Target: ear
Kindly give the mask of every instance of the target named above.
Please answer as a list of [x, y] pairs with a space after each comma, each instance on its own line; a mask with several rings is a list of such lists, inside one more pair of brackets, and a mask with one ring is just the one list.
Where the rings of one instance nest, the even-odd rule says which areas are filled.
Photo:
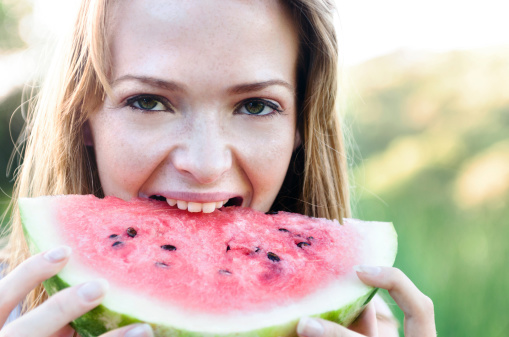
[[297, 128], [295, 132], [294, 144], [293, 151], [295, 151], [301, 144], [302, 143], [300, 133]]
[[82, 130], [82, 134], [85, 146], [88, 146], [93, 147], [93, 139], [91, 129], [88, 120], [83, 124]]

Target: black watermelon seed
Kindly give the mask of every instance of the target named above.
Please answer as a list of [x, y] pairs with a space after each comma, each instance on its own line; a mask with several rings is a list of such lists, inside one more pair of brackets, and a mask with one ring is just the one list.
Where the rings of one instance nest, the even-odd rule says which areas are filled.
[[130, 227], [129, 227], [126, 232], [127, 232], [128, 236], [132, 237], [133, 239], [137, 234], [137, 232], [134, 228]]
[[219, 272], [220, 274], [225, 275], [231, 275], [232, 273], [228, 270], [224, 269], [220, 269]]
[[284, 232], [290, 232], [290, 231], [284, 228], [279, 228], [279, 231]]
[[155, 266], [157, 267], [164, 268], [168, 268], [169, 266], [169, 265], [163, 262], [155, 262]]
[[310, 246], [310, 243], [304, 242], [299, 242], [298, 244], [297, 242], [297, 246], [300, 248], [303, 248], [303, 246]]
[[108, 237], [112, 239], [119, 237], [120, 236], [116, 234], [112, 234]]
[[264, 214], [270, 215], [273, 215], [278, 214], [278, 211], [269, 211]]
[[164, 245], [160, 246], [162, 249], [170, 251], [175, 251], [176, 249], [176, 247], [172, 245]]
[[118, 247], [123, 245], [125, 243], [121, 241], [117, 241], [113, 243], [112, 246], [113, 247]]
[[267, 256], [270, 260], [275, 262], [279, 262], [280, 260], [279, 255], [278, 257], [275, 253], [269, 252], [267, 255]]
[[311, 236], [306, 239], [310, 240], [314, 240], [314, 237]]
[[260, 248], [259, 247], [255, 247], [255, 251], [254, 252], [256, 253], [260, 251]]
[[229, 245], [227, 245], [226, 251], [227, 253], [230, 249], [231, 251], [231, 249]]

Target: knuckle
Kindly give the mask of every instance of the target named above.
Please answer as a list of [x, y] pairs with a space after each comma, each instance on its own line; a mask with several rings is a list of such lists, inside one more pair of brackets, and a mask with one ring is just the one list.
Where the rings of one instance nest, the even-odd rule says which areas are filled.
[[20, 268], [20, 274], [28, 278], [32, 279], [38, 283], [40, 283], [50, 277], [54, 275], [58, 272], [57, 265], [51, 264], [46, 262], [42, 255], [39, 255], [31, 257], [22, 263], [18, 268]]
[[69, 314], [71, 310], [71, 309], [68, 304], [70, 302], [66, 300], [65, 296], [65, 292], [57, 295], [53, 296], [50, 298], [53, 309], [56, 314], [60, 316], [64, 316]]
[[19, 274], [24, 275], [31, 278], [37, 278], [37, 279], [41, 278], [41, 274], [46, 270], [46, 268], [42, 268], [42, 264], [37, 262], [35, 258], [32, 257], [22, 263], [17, 269], [18, 271], [19, 269]]
[[397, 268], [393, 268], [394, 270], [394, 279], [398, 281], [402, 280], [406, 278], [406, 276], [401, 269]]
[[412, 315], [414, 318], [419, 319], [423, 319], [427, 317], [434, 312], [434, 306], [432, 300], [427, 296], [421, 293], [421, 295], [415, 303], [414, 306], [414, 311]]
[[387, 283], [387, 290], [391, 291], [392, 290], [398, 287], [406, 277], [406, 276], [400, 269], [393, 267], [391, 268], [390, 269], [390, 273], [386, 274], [387, 275], [386, 279]]
[[434, 306], [433, 302], [430, 297], [427, 296], [423, 294], [422, 296], [421, 305], [423, 307], [420, 309], [427, 313], [435, 311], [434, 310]]

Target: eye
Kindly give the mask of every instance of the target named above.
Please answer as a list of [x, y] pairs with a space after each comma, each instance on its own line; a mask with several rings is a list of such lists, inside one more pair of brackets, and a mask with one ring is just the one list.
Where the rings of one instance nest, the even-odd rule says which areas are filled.
[[259, 116], [264, 115], [268, 115], [274, 112], [278, 112], [279, 113], [283, 111], [279, 105], [275, 102], [263, 99], [252, 99], [243, 102], [237, 109], [237, 113], [245, 114], [250, 115], [257, 115]]
[[137, 95], [126, 100], [126, 105], [131, 107], [135, 109], [138, 109], [146, 111], [172, 111], [171, 105], [169, 103], [165, 98], [153, 95]]

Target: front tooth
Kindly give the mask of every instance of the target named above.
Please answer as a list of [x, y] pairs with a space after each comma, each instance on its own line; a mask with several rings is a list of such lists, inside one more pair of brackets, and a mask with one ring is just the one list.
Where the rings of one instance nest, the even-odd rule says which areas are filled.
[[215, 202], [211, 202], [209, 203], [203, 203], [202, 208], [202, 212], [205, 213], [212, 213], [216, 208], [216, 204]]
[[215, 207], [217, 208], [221, 208], [223, 206], [224, 202], [225, 201], [219, 201], [215, 203]]
[[167, 203], [171, 206], [175, 206], [177, 204], [177, 200], [175, 199], [167, 199]]
[[202, 204], [200, 203], [192, 202], [188, 202], [187, 204], [187, 208], [189, 212], [201, 212], [202, 210]]
[[187, 201], [177, 200], [177, 207], [182, 210], [186, 210], [188, 207], [188, 203]]

